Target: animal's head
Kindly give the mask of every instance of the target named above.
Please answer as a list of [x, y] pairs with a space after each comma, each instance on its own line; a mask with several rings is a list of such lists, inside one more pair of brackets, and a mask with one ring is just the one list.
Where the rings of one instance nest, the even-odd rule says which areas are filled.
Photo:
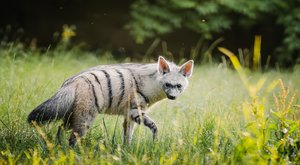
[[160, 56], [158, 59], [158, 71], [160, 76], [159, 77], [159, 83], [166, 95], [168, 99], [170, 99], [175, 100], [180, 93], [184, 91], [184, 90], [188, 85], [188, 78], [192, 75], [193, 69], [193, 60], [190, 60], [185, 63], [181, 66], [180, 67], [176, 65], [173, 63], [169, 62], [162, 57]]

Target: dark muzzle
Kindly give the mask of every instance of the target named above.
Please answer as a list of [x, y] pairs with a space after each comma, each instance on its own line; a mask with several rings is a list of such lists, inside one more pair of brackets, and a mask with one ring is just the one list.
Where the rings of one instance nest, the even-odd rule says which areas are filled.
[[167, 95], [167, 98], [173, 100], [177, 99], [176, 98], [175, 96]]

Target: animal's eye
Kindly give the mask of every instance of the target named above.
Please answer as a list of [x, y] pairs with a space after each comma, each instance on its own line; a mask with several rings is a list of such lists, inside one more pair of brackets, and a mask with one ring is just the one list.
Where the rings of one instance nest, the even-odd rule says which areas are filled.
[[179, 90], [182, 86], [181, 84], [177, 84], [176, 86]]
[[169, 83], [165, 83], [165, 85], [168, 89], [169, 88], [173, 86]]

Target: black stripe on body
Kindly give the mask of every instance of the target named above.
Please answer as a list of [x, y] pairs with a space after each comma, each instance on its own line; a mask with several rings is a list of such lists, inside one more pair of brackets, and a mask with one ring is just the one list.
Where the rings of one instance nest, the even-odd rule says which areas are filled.
[[147, 103], [149, 103], [149, 99], [141, 92], [139, 88], [138, 83], [135, 76], [134, 75], [134, 74], [131, 69], [128, 69], [130, 73], [134, 80], [137, 92], [136, 90], [136, 92], [141, 95], [146, 102]]
[[[101, 84], [98, 78], [94, 73], [89, 73], [92, 75], [93, 75], [98, 84], [101, 86]], [[102, 89], [102, 88], [101, 87], [101, 89]]]
[[130, 67], [139, 67], [143, 65], [144, 64], [134, 63], [126, 63], [128, 64], [124, 64], [123, 66]]
[[64, 81], [64, 83], [60, 86], [62, 87], [66, 86], [72, 83], [73, 82], [72, 78], [68, 78], [68, 79]]
[[86, 83], [90, 84], [88, 85], [92, 87], [92, 93], [93, 91], [95, 105], [97, 108], [97, 110], [99, 110], [98, 99], [96, 95], [95, 88], [91, 81], [86, 77], [82, 76], [80, 77], [83, 78], [86, 82]]
[[149, 69], [149, 66], [147, 65], [145, 65], [140, 68], [142, 69]]
[[108, 108], [110, 108], [112, 104], [112, 98], [113, 100], [112, 95], [112, 87], [110, 75], [104, 70], [100, 70], [105, 74], [105, 76], [107, 79], [107, 84], [108, 88], [109, 92], [108, 90], [109, 94], [109, 103]]
[[121, 96], [120, 97], [117, 105], [119, 106], [122, 101], [125, 94], [125, 82], [123, 74], [118, 70], [115, 71], [118, 73], [121, 80], [121, 87], [120, 85]]
[[93, 76], [94, 76], [94, 77], [96, 81], [99, 85], [101, 90], [102, 96], [104, 98], [103, 94], [103, 90], [102, 85], [99, 80], [98, 76], [93, 73], [89, 73]]
[[157, 71], [154, 72], [150, 74], [149, 73], [149, 77], [154, 77], [157, 73]]
[[72, 77], [70, 78], [69, 78], [63, 82], [62, 86], [60, 87], [64, 87], [67, 86], [71, 84], [76, 80], [78, 79], [76, 77]]

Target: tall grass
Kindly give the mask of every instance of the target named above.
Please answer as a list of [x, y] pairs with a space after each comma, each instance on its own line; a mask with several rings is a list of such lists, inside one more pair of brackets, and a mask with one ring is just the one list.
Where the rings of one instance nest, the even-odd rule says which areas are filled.
[[[0, 164], [200, 164], [245, 163], [286, 163], [299, 161], [299, 100], [296, 95], [290, 94], [299, 91], [300, 79], [300, 72], [283, 73], [275, 72], [243, 74], [244, 80], [240, 81], [240, 76], [233, 70], [216, 65], [204, 66], [196, 66], [190, 81], [190, 86], [177, 101], [165, 100], [153, 106], [149, 114], [157, 122], [159, 134], [157, 142], [152, 142], [151, 132], [143, 126], [138, 126], [134, 134], [132, 145], [122, 145], [122, 118], [115, 116], [99, 115], [93, 126], [75, 149], [70, 148], [66, 143], [70, 132], [64, 133], [65, 141], [59, 146], [56, 141], [56, 132], [60, 123], [51, 123], [41, 127], [35, 127], [26, 123], [26, 117], [31, 110], [54, 93], [65, 79], [83, 69], [100, 64], [116, 63], [107, 57], [103, 58], [97, 57], [92, 54], [80, 54], [76, 51], [52, 51], [44, 53], [34, 52], [26, 52], [12, 47], [0, 50], [1, 54], [0, 69]], [[276, 86], [273, 82], [278, 82]]]

